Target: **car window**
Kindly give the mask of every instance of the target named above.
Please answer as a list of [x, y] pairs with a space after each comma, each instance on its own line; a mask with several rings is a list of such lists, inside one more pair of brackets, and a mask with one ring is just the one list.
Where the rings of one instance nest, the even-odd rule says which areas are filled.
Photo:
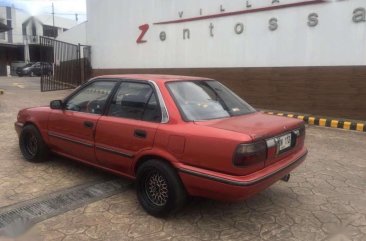
[[234, 116], [242, 115], [255, 112], [255, 109], [218, 82], [213, 80], [206, 81], [181, 81], [168, 83], [168, 88], [174, 99], [184, 118], [189, 121], [197, 121], [215, 119], [224, 118]]
[[67, 101], [66, 105], [66, 109], [69, 110], [97, 114], [102, 114], [104, 108], [108, 97], [116, 83], [109, 81], [99, 81], [91, 84], [85, 87]]
[[123, 82], [120, 86], [112, 101], [108, 114], [108, 115], [118, 117], [148, 121], [153, 122], [161, 122], [161, 111], [157, 100], [154, 92], [151, 86], [147, 84], [127, 82]]

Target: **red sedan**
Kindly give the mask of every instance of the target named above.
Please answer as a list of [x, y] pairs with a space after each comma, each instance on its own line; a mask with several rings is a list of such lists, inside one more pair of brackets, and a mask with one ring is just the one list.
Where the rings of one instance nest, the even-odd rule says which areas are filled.
[[94, 78], [76, 90], [63, 100], [51, 101], [50, 106], [24, 109], [19, 112], [15, 126], [19, 136], [19, 145], [25, 159], [34, 162], [47, 160], [48, 153], [52, 152], [136, 180], [137, 194], [140, 203], [147, 212], [155, 216], [162, 216], [177, 210], [184, 204], [187, 195], [198, 196], [227, 201], [244, 199], [259, 192], [281, 179], [288, 179], [290, 172], [305, 160], [307, 150], [304, 145], [305, 131], [304, 122], [296, 119], [268, 115], [257, 111], [227, 88], [215, 80], [197, 77], [154, 75], [114, 75]]

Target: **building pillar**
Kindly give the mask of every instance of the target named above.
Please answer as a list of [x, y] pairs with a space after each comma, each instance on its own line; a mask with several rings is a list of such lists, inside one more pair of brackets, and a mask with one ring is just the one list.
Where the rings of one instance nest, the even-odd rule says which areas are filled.
[[26, 40], [24, 46], [24, 61], [28, 63], [29, 61], [30, 63], [30, 58], [29, 47], [28, 40]]

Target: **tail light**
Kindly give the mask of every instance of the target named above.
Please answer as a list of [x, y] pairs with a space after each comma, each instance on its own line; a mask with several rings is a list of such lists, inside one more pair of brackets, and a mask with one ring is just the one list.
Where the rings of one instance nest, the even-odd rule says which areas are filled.
[[265, 141], [260, 141], [255, 143], [247, 144], [240, 144], [237, 148], [234, 155], [233, 159], [233, 163], [235, 166], [242, 167], [249, 166], [255, 163], [262, 162], [260, 161], [265, 161], [267, 157], [267, 145]]
[[299, 132], [299, 136], [305, 136], [305, 125], [304, 125], [300, 127]]
[[293, 133], [294, 133], [296, 137], [300, 137], [305, 135], [305, 126], [301, 126], [300, 128], [293, 131]]

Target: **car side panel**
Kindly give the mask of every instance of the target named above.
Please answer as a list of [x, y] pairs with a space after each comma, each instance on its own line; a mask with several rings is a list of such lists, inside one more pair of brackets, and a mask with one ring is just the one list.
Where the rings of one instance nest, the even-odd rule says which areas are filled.
[[48, 107], [39, 107], [35, 108], [30, 108], [22, 110], [19, 114], [18, 118], [18, 122], [25, 124], [31, 124], [35, 125], [40, 132], [46, 144], [49, 144], [48, 133], [47, 135], [48, 124], [48, 120], [51, 109]]
[[[99, 119], [101, 115], [63, 110], [52, 110], [50, 116], [49, 115], [48, 135], [50, 147], [56, 151], [64, 153], [86, 161], [95, 163], [96, 161], [94, 150], [94, 134], [98, 119]], [[88, 127], [83, 123], [87, 122], [93, 123], [92, 127]]]
[[164, 149], [184, 164], [217, 171], [238, 175], [243, 175], [260, 169], [264, 167], [264, 162], [245, 168], [238, 168], [233, 166], [232, 161], [233, 155], [239, 143], [252, 142], [251, 138], [240, 133], [233, 132], [197, 125], [192, 122], [183, 122], [183, 123], [172, 125], [161, 125], [156, 136], [155, 148]]
[[[160, 123], [155, 123], [131, 119], [107, 116], [102, 116], [98, 122], [95, 139], [95, 143], [96, 147], [95, 152], [99, 164], [107, 168], [113, 169], [133, 176], [133, 173], [131, 168], [134, 159], [136, 155], [141, 152], [152, 149], [154, 144], [155, 134]], [[137, 136], [135, 131], [147, 133], [145, 137]]]

